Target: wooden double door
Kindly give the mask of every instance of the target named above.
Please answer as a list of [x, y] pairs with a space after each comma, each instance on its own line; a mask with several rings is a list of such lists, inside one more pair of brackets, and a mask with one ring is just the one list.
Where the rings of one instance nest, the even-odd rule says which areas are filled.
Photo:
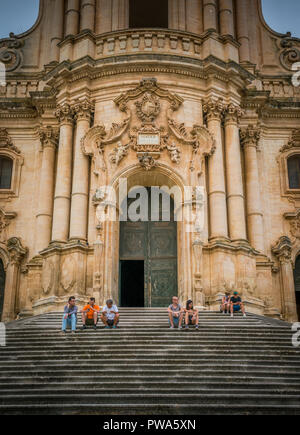
[[[143, 307], [167, 307], [171, 302], [171, 297], [178, 295], [177, 280], [177, 222], [174, 221], [174, 207], [172, 199], [171, 202], [170, 220], [163, 220], [160, 212], [160, 220], [156, 221], [151, 221], [151, 216], [149, 211], [149, 218], [147, 222], [140, 221], [136, 222], [127, 221], [120, 224], [120, 301], [122, 306]], [[149, 196], [149, 210], [151, 210], [151, 196]]]

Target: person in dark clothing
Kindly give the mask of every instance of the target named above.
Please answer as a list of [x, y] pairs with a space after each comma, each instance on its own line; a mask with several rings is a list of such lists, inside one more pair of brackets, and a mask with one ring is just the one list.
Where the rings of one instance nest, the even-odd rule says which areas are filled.
[[185, 328], [188, 329], [189, 329], [189, 325], [194, 325], [197, 330], [199, 327], [199, 313], [197, 309], [193, 307], [193, 302], [192, 300], [188, 300], [186, 304], [185, 315]]
[[246, 317], [245, 309], [244, 305], [240, 296], [239, 296], [237, 291], [236, 290], [230, 300], [231, 306], [231, 317], [233, 317], [235, 315], [232, 313], [242, 311], [244, 317]]

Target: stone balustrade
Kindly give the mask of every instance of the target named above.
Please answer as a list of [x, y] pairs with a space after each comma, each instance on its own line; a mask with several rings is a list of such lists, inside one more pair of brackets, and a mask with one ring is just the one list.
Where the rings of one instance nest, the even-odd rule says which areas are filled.
[[192, 33], [163, 29], [143, 29], [139, 30], [128, 30], [111, 32], [95, 36], [89, 32], [84, 32], [76, 36], [67, 37], [64, 41], [60, 43], [60, 61], [70, 60], [74, 61], [88, 55], [97, 59], [105, 58], [115, 56], [142, 54], [159, 54], [183, 56], [190, 58], [202, 59], [209, 55], [213, 55], [225, 61], [228, 59], [238, 61], [238, 44], [232, 39], [221, 36], [211, 32], [207, 32], [201, 36], [196, 35]]

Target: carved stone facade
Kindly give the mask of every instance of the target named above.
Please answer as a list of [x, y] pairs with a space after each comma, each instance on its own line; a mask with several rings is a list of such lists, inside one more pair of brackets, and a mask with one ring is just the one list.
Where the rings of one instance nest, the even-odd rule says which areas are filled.
[[[175, 201], [175, 214], [198, 212], [199, 222], [191, 232], [186, 222], [177, 222], [177, 292], [182, 302], [191, 297], [203, 309], [218, 309], [224, 291], [237, 289], [241, 293], [249, 311], [293, 321], [297, 320], [293, 270], [300, 251], [300, 189], [289, 189], [287, 158], [300, 154], [299, 121], [300, 88], [292, 85], [293, 64], [299, 60], [300, 40], [270, 30], [263, 18], [260, 0], [236, 0], [225, 4], [220, 0], [208, 2], [184, 0], [170, 1], [169, 27], [164, 29], [129, 29], [129, 1], [114, 2], [107, 0], [105, 12], [101, 1], [75, 2], [70, 10], [67, 0], [41, 0], [38, 21], [29, 31], [0, 41], [0, 59], [6, 66], [6, 84], [0, 87], [0, 156], [13, 160], [11, 189], [0, 189], [0, 255], [6, 270], [5, 304], [2, 318], [6, 320], [61, 309], [69, 295], [75, 295], [80, 306], [92, 294], [101, 305], [110, 296], [120, 303], [120, 224], [121, 204], [112, 197], [109, 188], [120, 194], [125, 179], [128, 189], [138, 186], [163, 186], [183, 193], [188, 186], [192, 192], [187, 202]], [[167, 275], [160, 271], [151, 284], [147, 283], [147, 301], [151, 305], [151, 293], [167, 287]], [[132, 232], [135, 250], [143, 250], [143, 245], [136, 233]], [[156, 247], [166, 239], [155, 235]], [[99, 221], [103, 214], [117, 219]], [[196, 191], [200, 188], [202, 197], [198, 199]]]

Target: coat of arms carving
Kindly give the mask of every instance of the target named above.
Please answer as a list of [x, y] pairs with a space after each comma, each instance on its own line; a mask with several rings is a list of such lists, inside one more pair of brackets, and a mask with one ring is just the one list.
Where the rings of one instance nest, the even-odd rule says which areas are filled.
[[[183, 102], [182, 98], [158, 86], [156, 79], [144, 79], [137, 88], [132, 89], [121, 95], [114, 102], [126, 116], [123, 122], [114, 123], [108, 133], [105, 127], [100, 125], [93, 127], [82, 140], [82, 146], [84, 153], [90, 155], [94, 158], [96, 176], [107, 169], [107, 160], [112, 168], [120, 165], [131, 151], [135, 151], [137, 159], [142, 168], [148, 171], [157, 166], [159, 160], [165, 150], [172, 164], [180, 164], [182, 152], [181, 147], [185, 145], [192, 146], [194, 156], [200, 151], [201, 156], [210, 155], [214, 150], [214, 140], [206, 128], [201, 126], [187, 127], [183, 124], [178, 124], [173, 118], [174, 112], [178, 110]], [[113, 143], [115, 147], [106, 154], [106, 147]]]

